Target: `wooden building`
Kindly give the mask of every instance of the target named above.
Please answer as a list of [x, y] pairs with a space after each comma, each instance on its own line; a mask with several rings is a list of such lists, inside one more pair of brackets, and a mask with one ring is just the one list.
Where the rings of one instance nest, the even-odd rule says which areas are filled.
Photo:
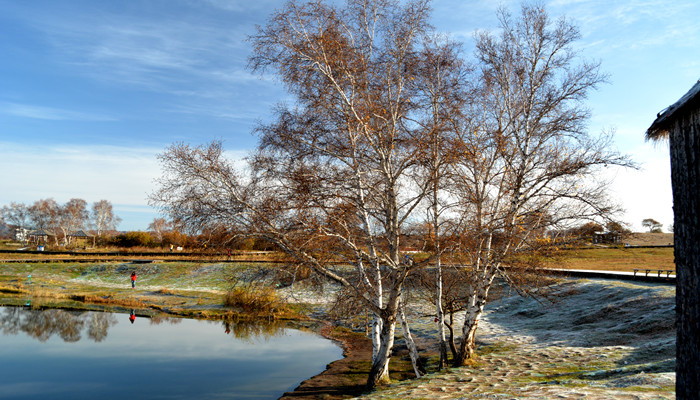
[[50, 238], [55, 238], [55, 236], [52, 232], [42, 229], [38, 229], [40, 230], [33, 231], [28, 234], [29, 242], [34, 244], [41, 245], [47, 245]]
[[614, 232], [605, 232], [601, 233], [595, 232], [592, 235], [592, 244], [617, 244], [621, 242], [621, 234]]
[[94, 236], [87, 234], [84, 230], [80, 230], [68, 235], [68, 243], [74, 246], [87, 246], [91, 238], [94, 246]]
[[677, 276], [676, 309], [677, 338], [676, 349], [677, 354], [676, 367], [676, 399], [698, 399], [700, 392], [700, 80], [688, 92], [675, 103], [658, 114], [656, 119], [647, 131], [647, 139], [656, 140], [669, 139], [670, 148], [674, 217], [674, 252]]

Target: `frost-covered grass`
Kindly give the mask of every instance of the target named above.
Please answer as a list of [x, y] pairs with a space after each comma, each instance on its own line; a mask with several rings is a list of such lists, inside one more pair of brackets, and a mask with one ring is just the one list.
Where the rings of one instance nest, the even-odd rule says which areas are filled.
[[[421, 379], [398, 383], [361, 398], [367, 400], [400, 398], [405, 399], [433, 398], [437, 399], [504, 398], [513, 399], [584, 398], [598, 400], [616, 398], [654, 399], [675, 399], [675, 332], [674, 325], [675, 288], [670, 285], [623, 282], [619, 281], [571, 279], [561, 281], [550, 288], [550, 300], [524, 298], [517, 295], [506, 295], [488, 305], [477, 335], [479, 346], [477, 361], [473, 366], [432, 373]], [[415, 314], [412, 331], [424, 348], [435, 348], [435, 324]]]

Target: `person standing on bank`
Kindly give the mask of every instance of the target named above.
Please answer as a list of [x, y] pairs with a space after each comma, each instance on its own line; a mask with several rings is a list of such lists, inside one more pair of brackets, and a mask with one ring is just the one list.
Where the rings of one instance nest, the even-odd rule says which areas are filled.
[[135, 282], [137, 278], [137, 275], [135, 271], [132, 271], [130, 278], [131, 278], [132, 289], [136, 288], [135, 287]]

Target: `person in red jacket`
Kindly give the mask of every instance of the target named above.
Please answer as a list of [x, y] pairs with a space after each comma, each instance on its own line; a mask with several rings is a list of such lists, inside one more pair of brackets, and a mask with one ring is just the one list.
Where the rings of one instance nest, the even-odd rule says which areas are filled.
[[137, 278], [137, 275], [135, 271], [132, 271], [131, 275], [131, 279], [132, 289], [136, 288], [135, 287], [135, 282]]
[[135, 319], [135, 311], [132, 309], [130, 313], [130, 315], [129, 319], [132, 324], [134, 323]]

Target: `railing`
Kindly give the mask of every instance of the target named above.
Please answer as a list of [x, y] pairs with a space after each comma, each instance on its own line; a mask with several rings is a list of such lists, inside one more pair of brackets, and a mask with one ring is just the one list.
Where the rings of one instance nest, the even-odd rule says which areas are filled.
[[666, 274], [666, 278], [669, 278], [671, 274], [675, 274], [675, 270], [657, 269], [634, 269], [634, 276], [638, 276], [637, 275], [638, 270], [639, 272], [644, 271], [645, 277], [649, 276], [649, 273], [655, 272], [657, 273], [657, 277], [661, 277], [661, 274], [664, 273]]

